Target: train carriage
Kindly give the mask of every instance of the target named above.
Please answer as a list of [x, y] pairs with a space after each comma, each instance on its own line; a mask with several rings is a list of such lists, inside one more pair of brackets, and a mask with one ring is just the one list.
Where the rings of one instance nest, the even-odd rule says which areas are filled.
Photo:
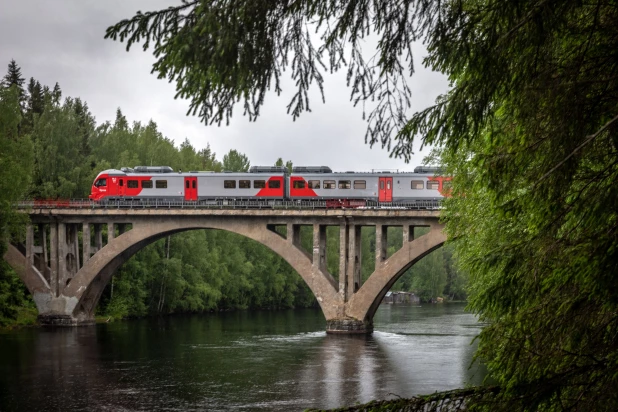
[[247, 200], [283, 200], [286, 187], [286, 181], [284, 172], [252, 172], [250, 173], [199, 173], [197, 176], [197, 185], [200, 191], [197, 195], [197, 200], [205, 201], [210, 200], [232, 199]]
[[357, 172], [333, 173], [328, 167], [303, 167], [295, 168], [290, 176], [288, 197], [292, 200], [307, 201], [312, 200], [324, 200], [329, 201], [329, 205], [334, 207], [338, 204], [342, 207], [362, 207], [364, 202], [391, 203], [412, 205], [417, 204], [426, 204], [438, 202], [448, 190], [448, 178], [433, 176], [439, 170], [435, 168], [416, 168], [414, 173], [370, 172], [361, 173]]
[[147, 167], [139, 166], [133, 169], [126, 168], [106, 170], [100, 173], [93, 184], [90, 199], [97, 201], [138, 200], [178, 200], [203, 202], [233, 199], [248, 200], [262, 200], [283, 199], [286, 187], [285, 173], [279, 168], [253, 168], [252, 173], [227, 173], [201, 172], [193, 171], [185, 173], [175, 172], [170, 167]]
[[301, 204], [309, 204], [316, 207], [356, 207], [390, 205], [409, 207], [430, 208], [437, 207], [443, 196], [448, 195], [449, 177], [435, 176], [440, 173], [437, 168], [417, 167], [413, 173], [389, 172], [333, 172], [329, 167], [295, 167], [290, 175], [284, 167], [274, 166], [253, 166], [249, 172], [175, 172], [168, 166], [145, 167], [139, 166], [134, 168], [109, 169], [100, 173], [93, 184], [90, 199], [100, 202], [135, 202], [148, 203], [152, 201], [186, 201], [207, 204], [230, 204], [229, 201], [249, 201], [248, 205], [267, 203], [273, 205], [283, 201], [291, 201]]

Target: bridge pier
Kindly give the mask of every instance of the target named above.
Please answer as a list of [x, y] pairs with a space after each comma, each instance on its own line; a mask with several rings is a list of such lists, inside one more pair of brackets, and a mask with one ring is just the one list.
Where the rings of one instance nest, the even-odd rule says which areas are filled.
[[84, 313], [79, 313], [75, 314], [75, 306], [78, 301], [75, 297], [61, 296], [59, 297], [54, 297], [44, 302], [43, 311], [36, 317], [40, 325], [47, 326], [76, 326], [91, 325], [95, 323], [95, 319], [94, 316]]
[[373, 331], [373, 319], [367, 320], [360, 320], [348, 317], [342, 317], [344, 318], [339, 318], [327, 320], [326, 327], [326, 332], [330, 334], [371, 334]]
[[[42, 209], [29, 211], [32, 224], [27, 226], [25, 249], [10, 245], [5, 258], [15, 269], [32, 294], [39, 313], [39, 322], [43, 325], [68, 326], [94, 324], [94, 313], [100, 297], [115, 271], [135, 253], [156, 240], [185, 230], [206, 229], [228, 230], [264, 244], [287, 261], [300, 275], [315, 295], [326, 319], [326, 332], [337, 334], [367, 334], [373, 332], [373, 317], [384, 295], [405, 271], [424, 256], [443, 244], [446, 239], [436, 211], [401, 210], [264, 210], [214, 209]], [[361, 229], [366, 226], [375, 227], [375, 271], [363, 282], [361, 274]], [[339, 275], [337, 280], [327, 270], [327, 226], [338, 226], [340, 237]], [[403, 247], [391, 256], [387, 255], [388, 229], [392, 226], [403, 227]], [[313, 238], [311, 253], [301, 248], [301, 226], [312, 226]], [[415, 240], [414, 227], [430, 227], [429, 232]], [[285, 236], [276, 231], [275, 227], [287, 227]], [[107, 227], [107, 243], [103, 242], [103, 227]]]

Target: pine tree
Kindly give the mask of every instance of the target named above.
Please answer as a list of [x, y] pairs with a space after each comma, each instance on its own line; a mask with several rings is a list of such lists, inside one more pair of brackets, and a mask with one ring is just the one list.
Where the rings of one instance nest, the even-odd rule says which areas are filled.
[[17, 64], [15, 60], [11, 60], [8, 66], [8, 71], [3, 80], [3, 84], [8, 87], [15, 85], [23, 91], [23, 87], [25, 80], [22, 76], [21, 69]]
[[80, 98], [76, 98], [74, 102], [74, 110], [78, 125], [81, 138], [80, 145], [80, 155], [85, 158], [91, 154], [90, 142], [91, 134], [94, 130], [95, 121], [90, 113], [86, 102], [82, 102]]
[[58, 105], [60, 104], [60, 100], [62, 95], [62, 92], [58, 83], [56, 83], [52, 92], [51, 93], [51, 99], [53, 104]]
[[43, 113], [45, 104], [45, 100], [44, 91], [40, 83], [31, 77], [28, 86], [28, 94], [26, 102], [26, 112], [25, 116], [26, 132], [30, 130], [34, 127], [35, 119]]
[[19, 101], [23, 113], [25, 99], [26, 95], [24, 88], [25, 79], [22, 76], [21, 69], [13, 58], [8, 66], [8, 71], [3, 79], [2, 84], [6, 87], [16, 86], [18, 90]]
[[27, 109], [30, 114], [35, 114], [39, 115], [43, 112], [44, 106], [44, 102], [43, 89], [40, 83], [36, 81], [31, 77], [28, 87], [28, 100]]

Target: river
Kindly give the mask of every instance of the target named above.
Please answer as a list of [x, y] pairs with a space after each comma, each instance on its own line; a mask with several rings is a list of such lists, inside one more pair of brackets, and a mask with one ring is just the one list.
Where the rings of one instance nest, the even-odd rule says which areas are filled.
[[473, 315], [465, 313], [461, 304], [428, 305], [381, 305], [374, 319], [375, 332], [370, 336], [348, 336], [326, 335], [324, 317], [319, 310], [250, 311], [123, 321], [89, 327], [52, 329], [28, 328], [0, 332], [0, 410], [78, 411], [82, 410], [115, 411], [165, 410], [169, 411], [236, 410], [294, 411], [309, 408], [331, 408], [398, 396], [407, 397], [481, 383], [485, 373], [482, 367], [470, 366], [476, 345], [470, 343], [481, 329]]

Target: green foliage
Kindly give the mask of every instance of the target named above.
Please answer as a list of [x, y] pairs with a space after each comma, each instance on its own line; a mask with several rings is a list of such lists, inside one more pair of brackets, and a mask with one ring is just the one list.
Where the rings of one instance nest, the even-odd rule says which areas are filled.
[[20, 107], [20, 111], [24, 112], [23, 111], [24, 107], [23, 106], [25, 99], [25, 93], [24, 86], [25, 80], [22, 76], [21, 69], [17, 64], [15, 60], [11, 60], [9, 64], [7, 73], [4, 77], [0, 83], [0, 88], [11, 88], [13, 85], [18, 95], [18, 99]]
[[414, 292], [420, 298], [421, 302], [430, 302], [437, 298], [443, 296], [447, 285], [447, 273], [445, 263], [444, 254], [440, 248], [422, 259], [406, 272], [391, 289], [397, 290]]
[[[32, 165], [32, 146], [29, 136], [20, 134], [21, 109], [20, 104], [20, 92], [16, 84], [8, 88], [0, 87], [0, 257], [4, 256], [11, 231], [15, 232], [24, 222], [23, 217], [13, 212], [12, 204], [21, 198], [29, 184]], [[12, 323], [20, 314], [19, 307], [30, 306], [26, 288], [16, 275], [1, 258], [0, 261], [0, 326]]]
[[64, 105], [47, 104], [41, 116], [34, 120], [32, 135], [34, 143], [35, 158], [34, 185], [32, 195], [38, 198], [77, 198], [86, 196], [97, 171], [91, 167], [89, 140], [91, 135], [94, 131], [94, 119], [79, 99], [69, 99], [65, 99]]
[[222, 166], [224, 171], [241, 172], [248, 172], [250, 165], [249, 159], [243, 154], [233, 149], [231, 149], [223, 158], [223, 162]]
[[[32, 317], [32, 310], [36, 311], [34, 305], [24, 284], [4, 260], [0, 260], [0, 327], [7, 326], [25, 324], [32, 324], [36, 318], [36, 314]], [[4, 256], [5, 246], [0, 247], [0, 252]]]
[[[410, 159], [413, 139], [422, 135], [423, 143], [443, 146], [439, 160], [454, 179], [454, 196], [446, 203], [445, 218], [457, 261], [470, 277], [471, 306], [488, 324], [480, 338], [480, 352], [500, 384], [493, 403], [470, 401], [469, 407], [485, 410], [617, 410], [618, 360], [617, 218], [618, 192], [618, 58], [618, 9], [614, 1], [578, 1], [548, 2], [540, 0], [387, 1], [223, 2], [193, 1], [158, 12], [140, 13], [107, 29], [107, 37], [127, 42], [128, 49], [136, 42], [153, 45], [157, 60], [152, 70], [176, 83], [179, 96], [191, 98], [191, 111], [210, 124], [231, 117], [233, 105], [241, 100], [250, 119], [255, 119], [270, 87], [280, 92], [280, 73], [290, 65], [297, 90], [288, 108], [295, 117], [309, 108], [307, 91], [313, 83], [322, 91], [322, 73], [346, 67], [354, 103], [375, 99], [378, 104], [368, 117], [367, 141], [390, 146], [394, 134], [393, 154]], [[413, 71], [412, 40], [423, 39], [429, 51], [424, 64], [449, 76], [451, 88], [435, 105], [408, 118], [405, 114], [410, 94], [402, 75]], [[368, 35], [377, 37], [375, 58], [366, 62], [359, 47]], [[458, 282], [449, 283], [458, 294]]]
[[285, 166], [288, 172], [288, 173], [292, 173], [293, 167], [293, 162], [290, 160], [284, 163], [282, 158], [278, 158], [276, 162], [275, 161], [275, 166]]
[[618, 16], [618, 8], [608, 3], [563, 2], [559, 7], [543, 7], [540, 2], [467, 2], [464, 11], [452, 12], [447, 31], [431, 41], [429, 62], [452, 75], [453, 89], [429, 110], [412, 118], [409, 131], [424, 131], [429, 142], [445, 144], [439, 159], [453, 177], [454, 196], [446, 202], [446, 228], [461, 266], [470, 276], [470, 306], [488, 324], [480, 336], [479, 356], [485, 360], [501, 387], [495, 404], [477, 407], [486, 410], [615, 410], [618, 406], [616, 391], [618, 362], [618, 290], [615, 286], [618, 237], [616, 229], [618, 189], [615, 183], [618, 176], [618, 82], [618, 63], [610, 57], [618, 47], [618, 30], [614, 22]]
[[[232, 2], [202, 1], [185, 1], [180, 5], [153, 12], [138, 12], [132, 18], [121, 21], [107, 29], [106, 38], [127, 42], [127, 50], [137, 43], [143, 43], [143, 49], [153, 47], [156, 60], [152, 69], [160, 77], [176, 83], [177, 97], [191, 99], [188, 113], [197, 114], [206, 124], [229, 122], [236, 104], [240, 104], [251, 121], [256, 119], [265, 100], [267, 92], [272, 89], [278, 94], [282, 91], [282, 73], [288, 69], [296, 90], [286, 109], [295, 118], [305, 111], [310, 111], [309, 93], [312, 86], [317, 87], [324, 101], [324, 74], [341, 70], [347, 66], [347, 77], [353, 103], [376, 102], [375, 108], [368, 116], [369, 125], [366, 137], [372, 144], [378, 142], [388, 146], [392, 132], [405, 125], [405, 110], [409, 107], [411, 93], [404, 79], [408, 72], [413, 72], [412, 42], [422, 35], [422, 27], [432, 24], [432, 18], [441, 16], [443, 5], [431, 0], [397, 2], [383, 1], [340, 2], [328, 0], [313, 0], [301, 2], [243, 0]], [[368, 60], [362, 52], [363, 40], [373, 32], [379, 35], [378, 52]]]

